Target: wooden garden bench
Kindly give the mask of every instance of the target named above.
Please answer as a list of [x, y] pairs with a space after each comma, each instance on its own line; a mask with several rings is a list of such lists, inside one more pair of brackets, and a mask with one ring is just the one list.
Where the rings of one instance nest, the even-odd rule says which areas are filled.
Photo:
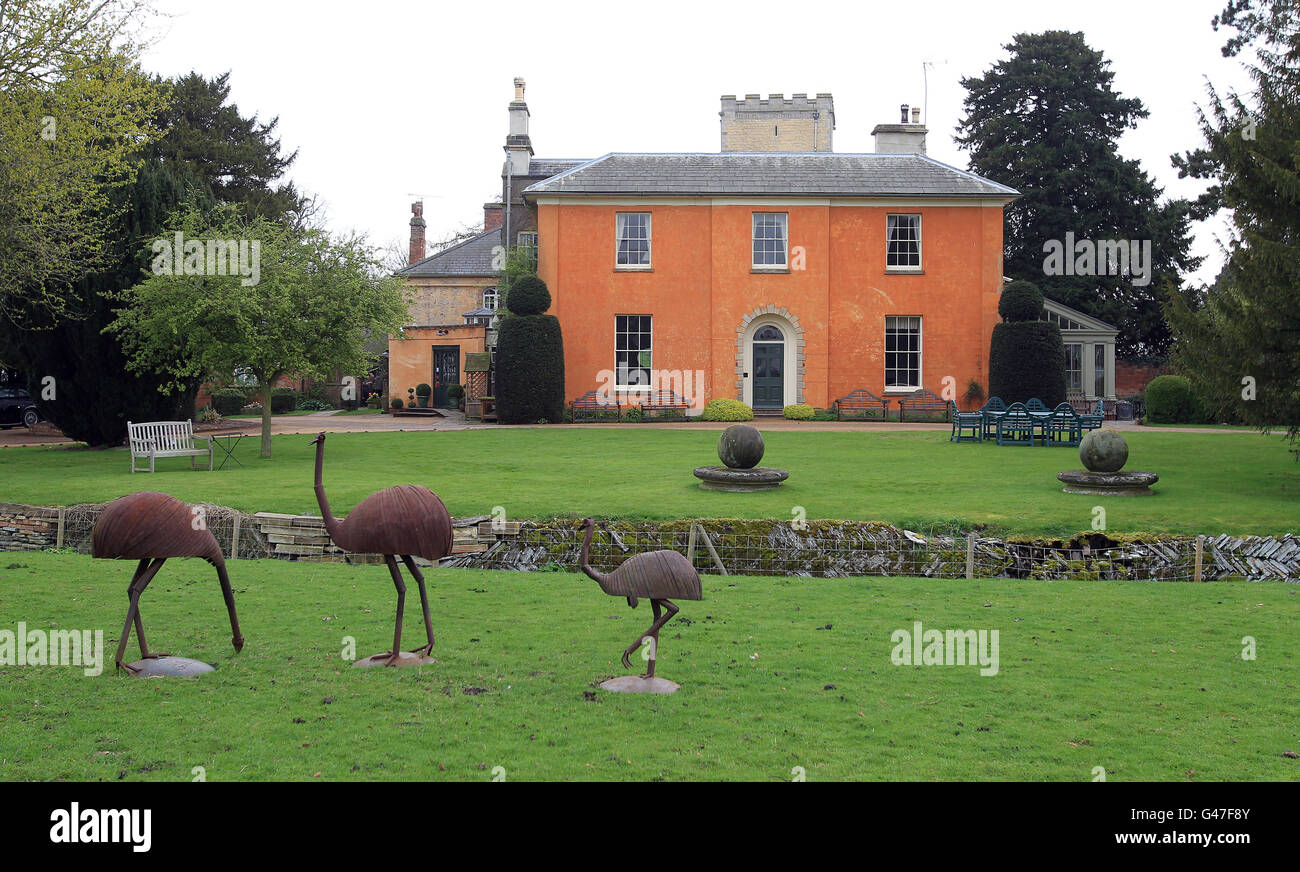
[[1063, 402], [1056, 407], [1042, 424], [1042, 436], [1044, 445], [1078, 446], [1082, 438], [1083, 428], [1080, 418], [1069, 402]]
[[573, 423], [579, 423], [586, 421], [598, 421], [612, 411], [615, 415], [616, 421], [621, 419], [621, 404], [616, 397], [612, 397], [607, 393], [603, 394], [597, 390], [590, 390], [579, 398], [572, 400], [571, 404]]
[[692, 404], [671, 390], [657, 390], [649, 392], [639, 405], [644, 419], [649, 412], [679, 412], [684, 416]]
[[852, 415], [858, 412], [863, 419], [868, 418], [870, 413], [878, 408], [881, 413], [881, 420], [887, 420], [888, 416], [887, 409], [889, 401], [877, 396], [866, 389], [857, 389], [834, 401], [834, 408], [836, 412], [837, 420], [844, 420], [846, 412]]
[[211, 436], [207, 437], [207, 448], [197, 447], [191, 420], [182, 421], [139, 423], [128, 422], [128, 438], [131, 457], [131, 473], [137, 472], [137, 459], [148, 459], [150, 473], [154, 472], [156, 458], [179, 457], [190, 456], [190, 467], [194, 469], [194, 458], [205, 455], [209, 457], [209, 471], [213, 470], [214, 441]]
[[945, 422], [951, 421], [951, 413], [956, 404], [941, 398], [931, 391], [923, 389], [899, 398], [899, 422], [905, 421], [906, 411], [919, 412], [943, 412]]

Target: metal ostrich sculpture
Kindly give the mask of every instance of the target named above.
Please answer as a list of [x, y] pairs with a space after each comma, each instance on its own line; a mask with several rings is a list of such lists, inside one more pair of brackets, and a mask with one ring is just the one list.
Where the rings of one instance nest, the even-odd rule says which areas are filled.
[[[639, 597], [649, 598], [655, 619], [645, 633], [639, 634], [623, 653], [622, 660], [625, 667], [631, 668], [630, 655], [639, 648], [646, 636], [652, 639], [654, 656], [650, 657], [646, 679], [654, 679], [659, 630], [680, 611], [671, 599], [703, 600], [700, 575], [688, 559], [675, 550], [658, 550], [635, 555], [606, 575], [589, 564], [589, 553], [594, 527], [593, 519], [584, 519], [585, 533], [580, 556], [580, 567], [585, 574], [597, 582], [605, 593], [626, 598], [631, 608], [636, 608]], [[667, 612], [661, 618], [661, 607]]]
[[400, 485], [375, 492], [366, 498], [341, 521], [332, 516], [323, 484], [323, 462], [326, 433], [321, 432], [313, 442], [316, 446], [315, 492], [328, 534], [335, 545], [348, 552], [382, 554], [390, 570], [397, 593], [395, 632], [391, 651], [367, 659], [385, 658], [386, 665], [393, 666], [402, 661], [400, 644], [406, 588], [397, 561], [399, 556], [418, 584], [427, 636], [427, 644], [410, 652], [428, 656], [434, 643], [425, 581], [412, 556], [419, 556], [434, 562], [451, 553], [453, 534], [451, 518], [441, 499], [427, 488], [415, 485]]
[[139, 563], [128, 588], [130, 604], [116, 655], [116, 667], [138, 674], [141, 670], [122, 661], [133, 622], [143, 659], [155, 659], [169, 655], [148, 652], [138, 600], [166, 560], [173, 557], [200, 557], [215, 567], [229, 614], [232, 631], [232, 643], [237, 653], [245, 643], [239, 628], [234, 599], [223, 555], [213, 534], [202, 524], [195, 524], [196, 515], [188, 506], [167, 494], [156, 492], [139, 492], [113, 500], [102, 511], [92, 532], [92, 556], [96, 558], [119, 559], [137, 559]]

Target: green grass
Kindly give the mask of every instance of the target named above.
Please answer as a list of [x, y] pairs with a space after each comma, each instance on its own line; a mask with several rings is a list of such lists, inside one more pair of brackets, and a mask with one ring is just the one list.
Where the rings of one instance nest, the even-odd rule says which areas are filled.
[[[1063, 493], [1056, 472], [1081, 466], [1075, 449], [949, 443], [947, 431], [767, 432], [765, 464], [787, 468], [791, 478], [779, 489], [765, 493], [735, 494], [702, 491], [691, 468], [716, 463], [717, 430], [626, 428], [503, 428], [465, 431], [332, 434], [327, 441], [325, 480], [335, 513], [342, 514], [376, 489], [403, 483], [425, 484], [439, 494], [455, 516], [487, 515], [500, 505], [511, 520], [559, 516], [662, 519], [693, 517], [791, 518], [795, 506], [803, 506], [809, 519], [881, 520], [924, 532], [946, 525], [983, 525], [993, 533], [1058, 536], [1092, 528], [1094, 505], [1105, 504], [1109, 532], [1277, 534], [1300, 528], [1300, 468], [1280, 438], [1244, 434], [1131, 433], [1129, 469], [1157, 472], [1161, 478], [1152, 497], [1104, 498]], [[141, 489], [162, 490], [188, 502], [205, 501], [249, 511], [318, 512], [312, 489], [314, 448], [308, 435], [275, 436], [273, 459], [258, 458], [259, 439], [242, 439], [235, 455], [244, 464], [213, 473], [189, 471], [186, 459], [161, 459], [156, 475], [130, 475], [127, 452], [51, 447], [10, 448], [0, 452], [1, 499], [44, 505], [105, 501]]]
[[[645, 605], [634, 612], [580, 575], [446, 570], [428, 572], [438, 663], [417, 669], [354, 670], [340, 656], [344, 636], [355, 636], [360, 657], [383, 650], [391, 637], [393, 590], [386, 568], [239, 560], [230, 566], [247, 647], [235, 655], [214, 571], [202, 561], [168, 562], [141, 602], [153, 648], [207, 660], [218, 672], [191, 680], [141, 680], [114, 673], [111, 662], [134, 563], [63, 554], [6, 554], [0, 566], [0, 628], [104, 629], [107, 669], [89, 678], [79, 668], [0, 667], [0, 773], [5, 779], [189, 781], [199, 765], [211, 781], [396, 779], [486, 781], [500, 765], [509, 780], [789, 780], [794, 766], [804, 767], [807, 779], [1091, 780], [1098, 765], [1110, 780], [1300, 780], [1300, 762], [1280, 755], [1300, 748], [1294, 701], [1300, 694], [1300, 657], [1292, 643], [1300, 586], [1279, 583], [975, 582], [898, 579], [814, 580], [704, 577], [705, 602], [685, 602], [661, 639], [659, 674], [683, 684], [671, 697], [615, 695], [595, 688], [598, 681], [624, 672], [617, 655], [651, 619]], [[928, 628], [999, 630], [999, 674], [982, 678], [974, 667], [894, 666], [890, 634], [916, 621]], [[414, 585], [407, 598], [405, 648], [424, 642]], [[1257, 640], [1257, 660], [1241, 660], [1243, 635]]]

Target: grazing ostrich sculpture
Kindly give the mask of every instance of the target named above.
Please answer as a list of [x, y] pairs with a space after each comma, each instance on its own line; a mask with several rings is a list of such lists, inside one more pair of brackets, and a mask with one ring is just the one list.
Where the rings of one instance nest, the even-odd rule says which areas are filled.
[[[593, 519], [588, 518], [583, 521], [585, 534], [580, 556], [580, 567], [585, 574], [597, 582], [605, 593], [626, 598], [630, 607], [636, 608], [640, 597], [649, 598], [655, 621], [623, 652], [622, 661], [625, 667], [631, 668], [630, 655], [641, 646], [646, 638], [652, 639], [653, 649], [645, 679], [654, 679], [659, 630], [680, 611], [670, 599], [703, 600], [699, 573], [685, 556], [674, 550], [658, 550], [639, 554], [629, 558], [608, 574], [596, 570], [589, 564], [589, 553], [594, 527]], [[661, 607], [667, 611], [661, 618]]]
[[435, 562], [451, 552], [453, 535], [451, 518], [441, 499], [427, 488], [415, 485], [400, 485], [375, 492], [366, 498], [341, 521], [332, 516], [322, 481], [325, 433], [321, 432], [312, 444], [316, 444], [315, 492], [328, 534], [335, 545], [347, 552], [383, 554], [398, 594], [392, 651], [374, 657], [387, 659], [386, 666], [396, 666], [402, 658], [400, 645], [406, 588], [397, 561], [399, 556], [418, 584], [427, 636], [427, 644], [410, 652], [428, 656], [434, 643], [429, 606], [424, 578], [413, 559], [416, 555]]
[[143, 659], [156, 659], [170, 655], [148, 652], [138, 600], [166, 560], [173, 557], [201, 557], [215, 567], [229, 614], [232, 631], [232, 643], [237, 653], [245, 643], [239, 628], [234, 599], [222, 553], [216, 539], [197, 514], [183, 503], [167, 494], [156, 492], [139, 492], [116, 499], [105, 506], [96, 523], [92, 535], [92, 556], [96, 558], [119, 559], [137, 559], [139, 563], [128, 588], [129, 608], [116, 655], [116, 667], [138, 674], [141, 670], [122, 661], [133, 622]]

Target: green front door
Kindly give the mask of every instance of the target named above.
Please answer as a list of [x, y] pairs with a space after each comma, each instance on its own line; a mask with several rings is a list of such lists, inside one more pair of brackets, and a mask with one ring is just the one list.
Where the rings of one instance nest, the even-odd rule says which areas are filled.
[[783, 336], [777, 328], [766, 325], [756, 333], [752, 348], [753, 368], [753, 404], [755, 409], [779, 409], [784, 407], [784, 386], [783, 382], [784, 350]]

